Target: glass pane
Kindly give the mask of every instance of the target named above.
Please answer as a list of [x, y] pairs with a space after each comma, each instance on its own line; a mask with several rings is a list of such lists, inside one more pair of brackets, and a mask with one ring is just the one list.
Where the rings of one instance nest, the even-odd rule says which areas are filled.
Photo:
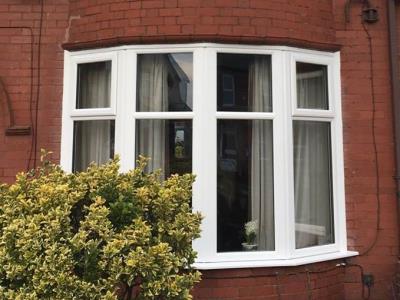
[[307, 63], [298, 62], [296, 63], [297, 85], [297, 104], [298, 108], [311, 109], [317, 109], [328, 110], [329, 106], [328, 95], [327, 66]]
[[86, 63], [78, 65], [77, 92], [77, 99], [76, 108], [80, 109], [91, 108], [103, 108], [110, 107], [111, 85], [111, 61], [103, 61], [105, 62]]
[[192, 172], [192, 120], [146, 120], [136, 120], [136, 159], [140, 154], [151, 158], [147, 166], [147, 171], [153, 171], [159, 169], [167, 176], [171, 174], [183, 174]]
[[273, 163], [273, 140], [272, 121], [268, 120], [218, 120], [217, 127], [218, 142], [217, 163], [217, 252], [246, 251], [263, 251], [275, 249], [274, 228]]
[[231, 111], [254, 112], [272, 112], [272, 78], [271, 57], [267, 55], [239, 54], [233, 54], [219, 53], [217, 59], [217, 106], [218, 111]]
[[114, 120], [91, 120], [89, 121], [74, 121], [74, 140], [73, 163], [73, 171], [77, 172], [85, 170], [92, 161], [98, 164], [102, 164], [106, 162], [114, 156]]
[[191, 111], [193, 102], [192, 98], [193, 88], [193, 55], [190, 53], [176, 53], [174, 54], [144, 54], [138, 55], [137, 86], [137, 111], [144, 112], [181, 111]]
[[303, 248], [313, 246], [329, 244], [334, 242], [333, 204], [332, 183], [331, 148], [330, 123], [310, 121], [294, 121], [293, 125], [294, 141], [294, 185], [295, 207], [296, 248]]

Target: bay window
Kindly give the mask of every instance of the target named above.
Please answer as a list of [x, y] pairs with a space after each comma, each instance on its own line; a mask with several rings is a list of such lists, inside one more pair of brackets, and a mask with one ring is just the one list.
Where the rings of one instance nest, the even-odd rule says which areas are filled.
[[66, 171], [82, 171], [90, 162], [103, 163], [116, 154], [120, 155], [122, 172], [133, 168], [139, 155], [149, 156], [148, 172], [161, 168], [163, 177], [191, 172], [197, 175], [193, 190], [192, 208], [203, 213], [202, 236], [192, 244], [198, 252], [197, 268], [222, 268], [295, 265], [349, 256], [357, 253], [347, 251], [345, 222], [342, 131], [341, 116], [339, 54], [284, 47], [250, 46], [210, 44], [190, 44], [186, 45], [164, 45], [130, 46], [65, 53], [65, 64], [61, 164]]

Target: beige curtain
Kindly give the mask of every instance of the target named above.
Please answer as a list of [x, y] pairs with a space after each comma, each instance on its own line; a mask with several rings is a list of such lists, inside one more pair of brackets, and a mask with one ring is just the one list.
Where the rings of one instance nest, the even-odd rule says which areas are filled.
[[[296, 229], [296, 248], [301, 248], [325, 244], [333, 242], [333, 231], [332, 192], [331, 187], [332, 181], [331, 174], [331, 158], [330, 123], [325, 122], [305, 121], [293, 121], [294, 155], [294, 181]], [[327, 106], [326, 82], [322, 72], [312, 72], [299, 75], [297, 80], [298, 100], [299, 107], [309, 108], [322, 107]]]
[[[138, 81], [138, 91], [137, 95], [138, 111], [168, 111], [168, 65], [166, 55], [160, 54], [147, 54], [139, 56]], [[157, 169], [166, 170], [166, 145], [167, 133], [165, 120], [139, 120], [137, 123], [138, 128], [137, 153], [151, 158], [146, 171], [153, 171]]]
[[[113, 121], [107, 120], [92, 120], [90, 121], [76, 121], [74, 129], [74, 171], [83, 171], [92, 162], [99, 164], [104, 163], [113, 156]], [[78, 108], [98, 108], [110, 106], [111, 72], [111, 62], [94, 63], [84, 64], [80, 66], [78, 81]]]
[[328, 107], [327, 86], [328, 88], [326, 74], [323, 70], [319, 70], [310, 72], [297, 74], [297, 99], [299, 108], [314, 109], [327, 109]]
[[[258, 250], [274, 250], [274, 200], [273, 177], [273, 140], [272, 121], [266, 120], [252, 120], [252, 127], [251, 164], [251, 221], [258, 221], [258, 232], [257, 236]], [[259, 56], [255, 56], [254, 63], [250, 66], [249, 75], [249, 97], [252, 108], [252, 111], [271, 111], [272, 96], [271, 75], [271, 65], [269, 57]]]
[[78, 88], [79, 86], [78, 95], [78, 108], [99, 108], [110, 107], [111, 75], [111, 62], [108, 61], [106, 62], [91, 63], [79, 65]]
[[113, 121], [107, 120], [93, 120], [91, 121], [79, 121], [75, 122], [75, 136], [74, 171], [80, 171], [85, 170], [90, 163], [94, 162], [97, 164], [102, 164], [108, 161], [113, 155]]

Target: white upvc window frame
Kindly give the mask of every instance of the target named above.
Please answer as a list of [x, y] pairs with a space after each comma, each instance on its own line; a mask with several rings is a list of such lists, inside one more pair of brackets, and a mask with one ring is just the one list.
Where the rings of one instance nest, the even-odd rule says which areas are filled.
[[[342, 238], [346, 236], [346, 228], [341, 225], [346, 223], [345, 214], [342, 213], [342, 209], [345, 210], [344, 203], [339, 199], [344, 199], [345, 195], [344, 188], [343, 146], [341, 110], [340, 69], [340, 57], [339, 53], [332, 54], [332, 56], [328, 57], [303, 53], [292, 53], [290, 58], [291, 64], [291, 96], [292, 110], [291, 123], [296, 120], [309, 121], [316, 121], [330, 124], [331, 144], [332, 177], [333, 209], [333, 224], [335, 241], [331, 244], [297, 249], [293, 246], [292, 256], [297, 258], [312, 255], [316, 255], [321, 252], [330, 253], [346, 251], [347, 249], [346, 240]], [[298, 62], [307, 63], [327, 66], [328, 88], [328, 110], [316, 109], [297, 108], [296, 63]], [[293, 135], [292, 126], [289, 126], [290, 130], [288, 144], [293, 150]], [[290, 229], [293, 235], [291, 239], [294, 243], [295, 239], [294, 234], [295, 230]], [[294, 177], [292, 174], [290, 184], [294, 187]], [[290, 165], [294, 167], [293, 157], [292, 155]], [[294, 209], [293, 209], [292, 216], [294, 220]]]
[[[357, 255], [358, 254], [347, 250], [342, 132], [340, 79], [340, 54], [300, 49], [291, 47], [235, 45], [202, 43], [198, 44], [154, 45], [138, 45], [72, 52], [65, 51], [61, 152], [61, 166], [67, 171], [72, 171], [72, 158], [73, 122], [77, 120], [104, 119], [115, 119], [115, 153], [120, 155], [122, 172], [135, 167], [135, 128], [136, 120], [145, 119], [185, 119], [192, 120], [193, 136], [192, 147], [193, 151], [192, 171], [197, 176], [193, 189], [193, 210], [202, 212], [204, 218], [201, 226], [202, 232], [201, 237], [193, 242], [193, 248], [199, 252], [195, 266], [202, 269], [249, 267], [284, 266], [297, 265]], [[274, 187], [275, 251], [262, 251], [217, 253], [217, 239], [217, 119], [256, 119], [273, 120], [274, 178]], [[293, 180], [293, 148], [292, 125], [293, 120], [307, 120], [331, 122], [331, 132], [334, 224], [335, 242], [331, 244], [300, 249], [295, 249], [295, 225]], [[137, 55], [149, 53], [180, 53], [193, 52], [193, 110], [189, 112], [136, 112], [136, 97]], [[272, 63], [272, 78], [273, 108], [272, 112], [217, 112], [217, 53], [257, 54], [270, 55]], [[75, 109], [76, 97], [76, 72], [78, 63], [112, 60], [111, 108], [107, 109]], [[296, 89], [296, 61], [302, 62], [327, 65], [328, 74], [329, 110], [304, 109], [297, 108]]]

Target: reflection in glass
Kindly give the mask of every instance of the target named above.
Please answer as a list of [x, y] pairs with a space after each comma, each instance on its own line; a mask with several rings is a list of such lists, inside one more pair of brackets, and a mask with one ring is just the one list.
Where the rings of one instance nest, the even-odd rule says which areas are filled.
[[87, 121], [74, 121], [74, 134], [73, 167], [73, 171], [77, 172], [85, 170], [91, 162], [95, 162], [97, 164], [102, 164], [106, 162], [114, 156], [114, 120], [91, 120]]
[[142, 54], [138, 55], [137, 86], [137, 111], [144, 112], [179, 111], [192, 111], [193, 75], [193, 55], [190, 53], [175, 53], [173, 54]]
[[111, 85], [111, 61], [105, 61], [101, 62], [78, 64], [77, 89], [77, 100], [76, 107], [77, 109], [96, 108], [103, 108], [110, 107]]
[[219, 53], [217, 59], [217, 98], [218, 111], [232, 111], [255, 112], [272, 112], [272, 77], [271, 58], [269, 55], [235, 54]]
[[151, 158], [147, 166], [147, 172], [161, 169], [166, 177], [172, 174], [183, 174], [192, 172], [192, 120], [151, 120], [145, 119], [136, 121], [136, 158], [141, 155]]
[[298, 62], [296, 63], [297, 89], [297, 104], [298, 108], [311, 109], [318, 109], [327, 110], [329, 109], [328, 92], [327, 66], [307, 63]]
[[294, 142], [294, 180], [296, 243], [296, 248], [303, 248], [307, 247], [334, 243], [332, 177], [330, 123], [325, 122], [307, 121], [294, 121], [293, 126]]
[[274, 250], [275, 246], [274, 229], [273, 162], [273, 140], [272, 121], [268, 120], [218, 120], [217, 127], [218, 140], [217, 165], [217, 252], [223, 252], [256, 250], [261, 251]]

